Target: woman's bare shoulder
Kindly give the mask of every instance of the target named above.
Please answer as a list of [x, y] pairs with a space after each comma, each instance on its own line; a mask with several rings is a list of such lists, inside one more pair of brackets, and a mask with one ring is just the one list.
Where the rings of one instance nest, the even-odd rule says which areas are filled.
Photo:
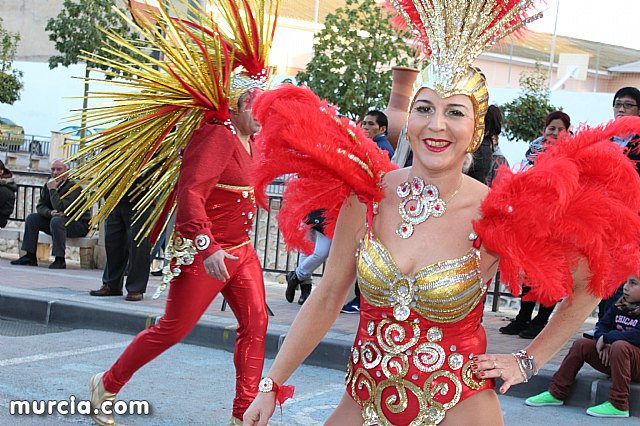
[[463, 184], [467, 187], [467, 191], [465, 191], [465, 195], [469, 202], [480, 205], [484, 200], [488, 194], [490, 190], [488, 186], [470, 177], [465, 175], [464, 178], [465, 180]]

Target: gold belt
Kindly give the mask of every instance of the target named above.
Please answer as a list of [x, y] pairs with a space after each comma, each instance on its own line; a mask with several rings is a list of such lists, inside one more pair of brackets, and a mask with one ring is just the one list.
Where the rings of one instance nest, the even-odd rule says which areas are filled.
[[254, 205], [255, 203], [254, 187], [250, 186], [237, 186], [218, 183], [214, 186], [221, 189], [239, 193], [244, 198], [249, 198]]
[[251, 243], [251, 240], [248, 240], [244, 242], [234, 246], [228, 248], [224, 248], [224, 250], [228, 252], [229, 251], [239, 248]]

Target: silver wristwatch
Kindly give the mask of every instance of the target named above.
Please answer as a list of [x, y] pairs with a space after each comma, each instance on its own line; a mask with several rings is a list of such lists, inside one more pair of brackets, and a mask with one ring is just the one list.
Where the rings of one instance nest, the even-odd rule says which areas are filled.
[[518, 360], [525, 371], [528, 379], [538, 374], [538, 370], [533, 356], [527, 354], [526, 350], [520, 350], [514, 354]]

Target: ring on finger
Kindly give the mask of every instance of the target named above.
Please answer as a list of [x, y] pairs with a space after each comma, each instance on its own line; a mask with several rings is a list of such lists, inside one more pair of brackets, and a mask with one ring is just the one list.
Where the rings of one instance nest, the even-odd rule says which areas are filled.
[[499, 370], [500, 374], [499, 377], [502, 378], [503, 378], [503, 370]]
[[495, 360], [493, 362], [493, 369], [496, 369], [497, 368], [497, 364]]

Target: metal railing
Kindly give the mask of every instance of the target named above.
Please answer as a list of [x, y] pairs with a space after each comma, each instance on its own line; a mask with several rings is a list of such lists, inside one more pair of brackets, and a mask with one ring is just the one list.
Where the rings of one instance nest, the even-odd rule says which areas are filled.
[[[277, 215], [281, 207], [282, 199], [283, 185], [275, 180], [268, 188], [268, 211], [263, 208], [259, 208], [254, 221], [253, 233], [254, 239], [253, 243], [265, 272], [284, 273], [295, 269], [298, 262], [299, 253], [287, 251], [283, 237], [277, 225]], [[9, 220], [24, 222], [27, 215], [36, 211], [36, 207], [42, 186], [19, 184], [14, 211]], [[492, 298], [491, 308], [494, 313], [499, 311], [501, 297], [512, 297], [510, 293], [502, 290], [498, 274], [488, 291]], [[323, 276], [325, 264], [320, 270], [315, 276]]]
[[50, 153], [51, 138], [46, 136], [26, 135], [3, 134], [0, 138], [0, 152], [4, 152], [5, 162], [7, 162], [7, 157], [11, 154], [21, 154], [29, 157], [29, 161], [36, 159], [40, 159], [48, 157]]
[[31, 213], [35, 212], [40, 195], [41, 185], [34, 185], [18, 184], [18, 190], [16, 196], [16, 200], [13, 213], [9, 218], [9, 220], [20, 222], [24, 222], [27, 216]]

